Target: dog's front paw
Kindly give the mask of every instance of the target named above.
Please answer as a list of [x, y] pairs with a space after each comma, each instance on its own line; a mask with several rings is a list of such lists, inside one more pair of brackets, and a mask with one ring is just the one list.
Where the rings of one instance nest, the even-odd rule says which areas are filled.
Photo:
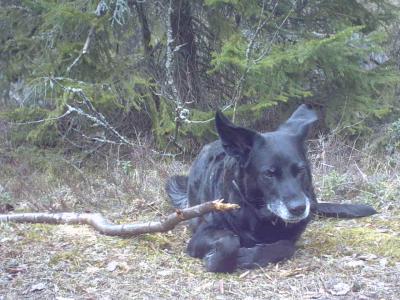
[[235, 237], [226, 236], [216, 241], [212, 250], [209, 251], [203, 258], [204, 263], [207, 270], [211, 272], [219, 272], [228, 273], [232, 272], [236, 269], [237, 265], [237, 260], [238, 252], [240, 245], [239, 240]]
[[269, 244], [265, 244], [257, 245], [251, 248], [240, 248], [238, 252], [237, 264], [239, 268], [247, 268], [261, 267], [265, 266], [269, 263], [275, 263], [289, 258], [293, 256], [295, 252], [295, 247], [293, 242], [285, 240], [282, 240], [275, 243]]

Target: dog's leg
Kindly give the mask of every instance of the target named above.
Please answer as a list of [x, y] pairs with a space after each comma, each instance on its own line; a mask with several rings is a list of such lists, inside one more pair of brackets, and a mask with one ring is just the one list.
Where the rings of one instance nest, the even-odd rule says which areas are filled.
[[235, 235], [230, 230], [221, 230], [212, 228], [198, 229], [189, 242], [187, 249], [189, 255], [193, 257], [202, 258], [205, 264], [206, 269], [211, 272], [233, 272], [237, 266], [237, 257], [240, 246], [240, 242], [239, 237]]
[[237, 264], [239, 268], [247, 268], [262, 267], [270, 263], [275, 263], [290, 258], [294, 255], [295, 251], [295, 247], [294, 242], [287, 240], [282, 240], [271, 244], [267, 244], [257, 245], [251, 248], [240, 248], [238, 253], [238, 257]]
[[325, 203], [317, 203], [316, 208], [314, 214], [323, 216], [327, 217], [346, 218], [356, 218], [368, 216], [378, 213], [375, 209], [370, 206], [362, 204], [347, 204]]

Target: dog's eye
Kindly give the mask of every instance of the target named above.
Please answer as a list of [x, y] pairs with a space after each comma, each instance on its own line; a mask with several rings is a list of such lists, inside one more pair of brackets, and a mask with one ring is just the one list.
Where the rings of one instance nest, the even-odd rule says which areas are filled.
[[298, 171], [300, 171], [301, 172], [306, 170], [306, 166], [302, 165], [298, 166]]
[[263, 172], [263, 176], [266, 178], [272, 178], [276, 176], [277, 174], [277, 170], [274, 168], [270, 168], [272, 169], [269, 169]]
[[298, 174], [302, 174], [305, 173], [306, 169], [307, 169], [305, 165], [299, 165], [295, 167], [295, 171], [294, 171], [298, 176]]

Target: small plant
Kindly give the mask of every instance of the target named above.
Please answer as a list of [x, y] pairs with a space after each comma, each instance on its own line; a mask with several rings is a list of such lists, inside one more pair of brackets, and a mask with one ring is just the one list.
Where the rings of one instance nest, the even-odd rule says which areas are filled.
[[400, 147], [400, 119], [394, 122], [389, 126], [387, 136], [388, 134], [388, 140], [385, 146], [385, 150], [389, 153], [393, 153], [394, 151]]
[[343, 189], [345, 185], [348, 180], [347, 176], [345, 174], [341, 174], [334, 170], [333, 171], [324, 176], [323, 180], [321, 183], [321, 195], [323, 200], [326, 201], [333, 198], [339, 194]]
[[133, 169], [132, 162], [130, 161], [120, 161], [120, 164], [121, 168], [123, 171], [125, 175], [130, 176], [132, 173]]
[[11, 203], [12, 202], [12, 198], [10, 193], [5, 190], [3, 186], [0, 185], [0, 205], [7, 204]]

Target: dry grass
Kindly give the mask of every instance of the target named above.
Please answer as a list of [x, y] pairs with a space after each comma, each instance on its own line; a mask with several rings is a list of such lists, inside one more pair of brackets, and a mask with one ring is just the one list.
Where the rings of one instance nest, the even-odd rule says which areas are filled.
[[[317, 193], [326, 201], [347, 201], [369, 203], [380, 209], [380, 215], [358, 220], [315, 220], [298, 243], [299, 249], [294, 258], [286, 262], [250, 271], [241, 270], [233, 274], [214, 274], [205, 272], [200, 260], [192, 259], [185, 254], [185, 247], [189, 235], [184, 225], [166, 234], [155, 234], [129, 239], [102, 236], [86, 226], [11, 224], [0, 224], [0, 299], [145, 299], [168, 298], [207, 299], [398, 299], [400, 274], [400, 217], [399, 200], [400, 182], [398, 177], [400, 164], [393, 156], [390, 162], [356, 149], [331, 137], [313, 141], [311, 155]], [[168, 175], [185, 172], [188, 166], [176, 161], [163, 161], [146, 150], [115, 161], [111, 160], [95, 168], [89, 167], [77, 170], [72, 160], [52, 162], [53, 157], [45, 157], [52, 168], [39, 168], [23, 155], [12, 156], [3, 163], [0, 178], [0, 204], [12, 203], [17, 210], [28, 211], [48, 210], [99, 211], [114, 221], [129, 222], [158, 218], [172, 211], [162, 189]]]

